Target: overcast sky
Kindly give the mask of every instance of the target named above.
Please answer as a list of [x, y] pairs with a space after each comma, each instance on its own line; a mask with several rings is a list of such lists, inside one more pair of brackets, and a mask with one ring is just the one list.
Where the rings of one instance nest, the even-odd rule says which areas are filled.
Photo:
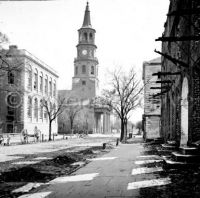
[[[8, 35], [11, 44], [16, 44], [20, 48], [25, 49], [58, 71], [59, 76], [58, 89], [71, 89], [72, 78], [73, 74], [73, 62], [76, 55], [76, 46], [78, 43], [78, 34], [77, 30], [82, 26], [85, 8], [87, 0], [58, 0], [56, 1], [0, 1], [0, 31]], [[160, 43], [154, 41], [157, 37], [161, 36], [163, 31], [169, 4], [169, 0], [89, 0], [92, 27], [96, 30], [97, 57], [99, 61], [99, 73], [100, 87], [104, 87], [105, 77], [108, 69], [113, 70], [115, 66], [120, 66], [126, 68], [134, 67], [138, 74], [141, 74], [143, 61], [148, 61], [158, 56], [154, 51], [155, 48], [160, 50]]]

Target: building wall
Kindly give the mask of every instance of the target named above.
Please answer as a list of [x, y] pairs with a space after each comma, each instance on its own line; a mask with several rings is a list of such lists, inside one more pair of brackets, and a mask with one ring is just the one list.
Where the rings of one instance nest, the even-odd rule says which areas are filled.
[[[161, 107], [161, 103], [160, 96], [156, 97], [152, 97], [155, 95], [160, 93], [161, 89], [159, 89], [162, 86], [155, 81], [159, 80], [157, 75], [152, 75], [161, 71], [161, 58], [157, 58], [146, 63], [145, 61], [143, 64], [143, 72], [144, 92], [144, 113], [143, 117], [144, 131], [144, 138], [147, 140], [161, 137], [160, 130], [160, 121]], [[156, 88], [158, 87], [158, 89], [150, 89], [153, 87]]]
[[[56, 89], [57, 81], [57, 76], [54, 75], [42, 68], [41, 68], [39, 64], [33, 60], [27, 57], [25, 60], [25, 72], [24, 74], [25, 82], [24, 86], [26, 91], [24, 95], [24, 128], [25, 128], [30, 132], [28, 133], [33, 133], [34, 131], [34, 127], [37, 126], [37, 127], [43, 134], [47, 135], [49, 130], [49, 124], [48, 117], [45, 118], [44, 113], [45, 115], [45, 110], [43, 107], [42, 114], [41, 116], [40, 113], [40, 100], [47, 98], [47, 100], [53, 104], [57, 105], [57, 93]], [[29, 96], [32, 100], [32, 106], [31, 115], [28, 115], [28, 100]], [[52, 122], [52, 134], [57, 132], [57, 117], [56, 120]], [[35, 110], [34, 105], [34, 100], [37, 99], [38, 103], [38, 115], [39, 116], [35, 117], [34, 110]], [[37, 72], [38, 77], [37, 84], [36, 88], [34, 88], [35, 84], [34, 83], [34, 76]], [[30, 75], [29, 71], [31, 71], [32, 77], [32, 82], [30, 87], [29, 85], [29, 79]], [[47, 89], [45, 89], [46, 85], [45, 84], [46, 79], [48, 79], [47, 82]], [[51, 81], [51, 85], [50, 87], [50, 83]], [[55, 88], [54, 86], [55, 83]]]
[[[88, 103], [89, 101], [86, 103], [88, 104], [81, 103], [83, 104], [79, 103], [79, 105], [74, 102], [71, 103], [69, 107], [68, 105], [70, 104], [66, 104], [66, 108], [64, 112], [59, 116], [58, 121], [58, 132], [61, 133], [70, 134], [72, 133], [71, 128], [70, 117], [70, 115], [71, 117], [78, 108], [78, 111], [75, 116], [73, 120], [73, 133], [85, 132], [89, 132], [90, 133], [94, 131], [94, 108], [91, 108], [90, 104]], [[66, 99], [70, 96], [66, 95], [65, 97]]]
[[[15, 132], [20, 133], [23, 128], [27, 129], [29, 134], [33, 134], [35, 126], [40, 130], [43, 134], [48, 135], [49, 123], [48, 118], [44, 118], [44, 106], [42, 112], [40, 106], [40, 100], [44, 99], [48, 100], [53, 104], [57, 105], [57, 81], [58, 77], [56, 73], [50, 68], [45, 64], [28, 52], [24, 50], [20, 50], [15, 46], [11, 46], [10, 48], [12, 56], [12, 61], [20, 60], [21, 68], [17, 75], [15, 73], [15, 87], [18, 87], [18, 94], [20, 98], [19, 105], [15, 106], [15, 110], [16, 114], [15, 119], [13, 123], [15, 129], [13, 131], [9, 131], [5, 126], [1, 132]], [[1, 94], [1, 103], [4, 104], [0, 111], [1, 120], [8, 123], [7, 117], [8, 109], [7, 111], [8, 105], [5, 99], [9, 93], [13, 93], [13, 90], [9, 89], [8, 93]], [[52, 124], [52, 133], [57, 133], [57, 118]], [[7, 74], [3, 75], [5, 84], [3, 84], [3, 87], [10, 86], [7, 82]], [[46, 93], [45, 91], [45, 78], [49, 79], [47, 80], [48, 88]], [[37, 109], [34, 102], [37, 98]], [[31, 98], [32, 104], [28, 103]]]
[[[17, 57], [19, 58], [6, 57], [6, 55], [8, 55], [12, 54], [14, 49], [10, 48], [9, 54], [7, 50], [3, 50], [0, 52], [3, 59], [7, 60], [6, 61], [0, 63], [2, 67], [5, 67], [10, 68], [7, 70], [1, 69], [0, 74], [0, 133], [4, 133], [7, 132], [12, 133], [20, 131], [23, 127], [23, 108], [21, 104], [23, 103], [23, 89], [22, 89], [24, 81], [23, 75], [23, 71], [24, 63], [23, 58]], [[13, 83], [9, 82], [9, 73], [13, 75], [12, 82]], [[11, 99], [14, 95], [17, 96], [17, 101], [13, 102]], [[16, 69], [12, 70], [14, 66]], [[9, 70], [10, 69], [10, 72], [8, 72]]]
[[[162, 76], [162, 80], [169, 80], [173, 81], [172, 87], [168, 93], [162, 95], [162, 104], [161, 113], [162, 111], [161, 125], [162, 133], [164, 134], [165, 140], [174, 139], [180, 144], [182, 127], [181, 122], [184, 122], [183, 117], [181, 121], [181, 114], [183, 111], [181, 107], [184, 102], [182, 96], [182, 92], [183, 80], [187, 78], [189, 87], [188, 90], [188, 101], [189, 105], [188, 110], [188, 144], [189, 144], [200, 139], [200, 79], [198, 65], [200, 54], [199, 56], [200, 47], [198, 39], [195, 41], [191, 39], [191, 36], [195, 36], [199, 35], [199, 23], [198, 16], [194, 14], [185, 14], [181, 12], [181, 15], [172, 16], [168, 16], [165, 25], [164, 37], [181, 37], [186, 36], [190, 37], [186, 41], [182, 41], [162, 42], [162, 52], [169, 55], [177, 60], [184, 62], [187, 66], [186, 67], [178, 63], [174, 63], [167, 58], [163, 56], [162, 59], [162, 72], [180, 72], [180, 75]], [[190, 13], [193, 13], [196, 8], [200, 5], [200, 2], [196, 1], [186, 0], [175, 0], [170, 2], [169, 13], [173, 11], [187, 10], [190, 9]]]
[[152, 139], [159, 138], [161, 137], [160, 132], [160, 116], [158, 115], [146, 115], [145, 118], [144, 136], [146, 140], [150, 140]]

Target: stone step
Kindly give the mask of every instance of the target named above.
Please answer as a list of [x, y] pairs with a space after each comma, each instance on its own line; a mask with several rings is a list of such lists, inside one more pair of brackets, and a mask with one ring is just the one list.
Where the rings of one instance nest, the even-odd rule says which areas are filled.
[[198, 155], [200, 153], [198, 148], [194, 147], [184, 146], [180, 146], [182, 147], [179, 147], [180, 154], [181, 153], [185, 155]]
[[191, 146], [199, 148], [200, 146], [200, 140], [192, 143], [191, 142]]
[[163, 143], [163, 139], [161, 138], [157, 138], [153, 139], [147, 139], [146, 142], [148, 144], [154, 145]]
[[164, 139], [163, 141], [163, 138], [158, 138], [154, 139], [154, 142], [159, 144], [163, 143]]
[[168, 140], [167, 143], [168, 145], [177, 146], [177, 142], [173, 140]]
[[192, 163], [196, 163], [200, 162], [200, 155], [199, 155], [183, 154], [179, 152], [172, 152], [172, 159], [176, 161], [177, 162], [183, 162]]
[[169, 159], [165, 159], [163, 164], [163, 168], [166, 169], [177, 169], [182, 168], [180, 169], [184, 168], [187, 168], [191, 166], [191, 165], [195, 165], [194, 164], [183, 162], [178, 162], [168, 158]]
[[171, 159], [167, 159], [164, 161], [168, 164], [173, 165], [184, 165], [188, 163], [184, 162], [178, 162]]
[[172, 145], [165, 143], [166, 144], [161, 144], [162, 148], [168, 150], [173, 150], [171, 151], [176, 150], [177, 150], [177, 146], [173, 145]]
[[171, 156], [172, 155], [162, 155], [161, 158], [166, 161], [166, 160], [170, 160]]

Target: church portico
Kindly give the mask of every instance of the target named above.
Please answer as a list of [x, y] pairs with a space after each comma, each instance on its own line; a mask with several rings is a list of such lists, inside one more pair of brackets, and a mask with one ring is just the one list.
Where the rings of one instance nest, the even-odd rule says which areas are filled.
[[94, 110], [95, 114], [94, 112], [95, 120], [95, 130], [93, 130], [97, 133], [105, 134], [110, 133], [110, 111], [108, 109], [100, 108], [95, 108]]

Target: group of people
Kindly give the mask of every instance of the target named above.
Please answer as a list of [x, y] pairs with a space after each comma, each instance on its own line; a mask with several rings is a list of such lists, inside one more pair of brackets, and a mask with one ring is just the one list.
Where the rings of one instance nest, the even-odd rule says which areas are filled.
[[[28, 134], [28, 133], [27, 129], [23, 129], [21, 132], [21, 139], [22, 143], [26, 143], [24, 144], [28, 143], [28, 137], [34, 137], [35, 142], [38, 142], [41, 134], [41, 131], [36, 127], [38, 126], [35, 126], [34, 131], [34, 133], [32, 134]], [[11, 140], [9, 133], [5, 134], [0, 134], [0, 145], [6, 146], [4, 145], [10, 145], [10, 138]]]
[[38, 142], [40, 137], [40, 131], [41, 130], [37, 129], [36, 125], [34, 129], [34, 134], [32, 135], [28, 134], [28, 133], [27, 129], [23, 129], [21, 133], [22, 137], [23, 144], [24, 143], [28, 143], [28, 137], [34, 137], [36, 142]]

